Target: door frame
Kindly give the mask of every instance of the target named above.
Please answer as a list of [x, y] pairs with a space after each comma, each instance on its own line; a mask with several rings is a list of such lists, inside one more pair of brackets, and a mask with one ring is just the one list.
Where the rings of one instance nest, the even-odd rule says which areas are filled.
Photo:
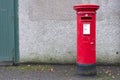
[[13, 56], [13, 65], [18, 65], [19, 63], [19, 28], [18, 15], [18, 6], [19, 2], [18, 4], [19, 0], [14, 0], [14, 37], [15, 43], [14, 41], [15, 45], [14, 43], [15, 49], [15, 54]]

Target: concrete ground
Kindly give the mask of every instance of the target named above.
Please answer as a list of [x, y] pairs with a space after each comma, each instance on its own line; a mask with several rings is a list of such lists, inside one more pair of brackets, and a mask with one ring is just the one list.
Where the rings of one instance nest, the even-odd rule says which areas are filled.
[[76, 66], [74, 65], [21, 65], [19, 66], [0, 66], [0, 80], [120, 80], [120, 66], [97, 66], [97, 75], [95, 76], [81, 76], [77, 74], [76, 70]]

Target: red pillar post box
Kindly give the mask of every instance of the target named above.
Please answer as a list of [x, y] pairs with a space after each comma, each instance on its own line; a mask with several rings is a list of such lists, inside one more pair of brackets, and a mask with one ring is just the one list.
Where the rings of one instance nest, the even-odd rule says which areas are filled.
[[75, 5], [74, 8], [75, 11], [76, 9], [77, 19], [77, 60], [76, 58], [77, 64], [77, 68], [78, 74], [85, 75], [92, 75], [96, 74], [96, 11], [99, 7], [98, 5], [94, 4], [78, 4], [80, 5]]

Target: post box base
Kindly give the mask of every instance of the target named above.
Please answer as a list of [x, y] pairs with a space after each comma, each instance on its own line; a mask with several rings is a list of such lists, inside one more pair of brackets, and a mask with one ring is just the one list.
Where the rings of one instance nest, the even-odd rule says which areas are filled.
[[79, 75], [83, 75], [88, 76], [96, 75], [97, 73], [96, 68], [96, 64], [89, 64], [91, 65], [87, 64], [77, 64], [77, 71]]

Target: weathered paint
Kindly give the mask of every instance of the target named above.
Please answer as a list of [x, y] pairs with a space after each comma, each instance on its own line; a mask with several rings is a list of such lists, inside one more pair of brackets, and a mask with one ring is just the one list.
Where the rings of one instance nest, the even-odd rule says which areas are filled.
[[20, 43], [20, 61], [23, 62], [36, 62], [55, 63], [75, 63], [76, 55], [76, 26], [75, 19], [76, 21], [75, 12], [73, 9], [73, 4], [86, 3], [96, 3], [100, 5], [100, 8], [97, 14], [97, 62], [100, 63], [120, 63], [120, 23], [119, 25], [120, 18], [119, 14], [120, 10], [119, 0], [104, 0], [106, 1], [98, 0], [19, 0], [19, 17]]
[[19, 63], [19, 29], [18, 16], [18, 0], [14, 0], [14, 25], [15, 33], [14, 31], [15, 37], [14, 36], [15, 40], [14, 38], [15, 41], [15, 50], [14, 61], [14, 65], [20, 64]]

